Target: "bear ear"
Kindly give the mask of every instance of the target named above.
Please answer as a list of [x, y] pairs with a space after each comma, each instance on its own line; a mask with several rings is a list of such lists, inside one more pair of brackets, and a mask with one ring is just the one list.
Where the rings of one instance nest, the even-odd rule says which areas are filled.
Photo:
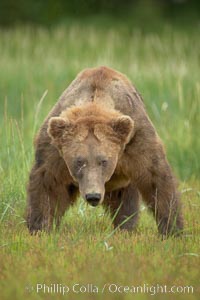
[[114, 131], [121, 140], [126, 144], [129, 142], [131, 137], [133, 133], [134, 125], [134, 121], [128, 116], [124, 115], [117, 118], [112, 121], [111, 122], [111, 126]]
[[55, 140], [61, 138], [65, 130], [70, 127], [70, 123], [68, 119], [64, 119], [60, 117], [51, 117], [48, 124], [48, 128], [47, 130], [48, 134], [51, 138]]

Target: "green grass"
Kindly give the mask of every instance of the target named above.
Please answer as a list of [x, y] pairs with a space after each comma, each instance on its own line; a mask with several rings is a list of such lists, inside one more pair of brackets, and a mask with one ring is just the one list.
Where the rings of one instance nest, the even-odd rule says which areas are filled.
[[[65, 299], [148, 299], [152, 297], [167, 299], [199, 299], [200, 228], [199, 214], [200, 206], [200, 162], [199, 158], [200, 146], [199, 132], [200, 124], [200, 110], [199, 51], [200, 47], [199, 28], [194, 31], [181, 30], [168, 25], [161, 25], [157, 32], [145, 32], [137, 28], [128, 28], [124, 25], [106, 29], [99, 26], [84, 25], [72, 23], [66, 27], [62, 26], [49, 30], [26, 27], [0, 31], [0, 215], [0, 269], [1, 299]], [[65, 216], [60, 230], [49, 235], [31, 236], [27, 232], [24, 219], [26, 196], [26, 184], [33, 157], [32, 139], [43, 120], [62, 92], [80, 70], [97, 65], [107, 65], [123, 72], [129, 77], [143, 96], [149, 114], [166, 146], [168, 158], [180, 182], [180, 189], [182, 193], [185, 228], [184, 236], [178, 239], [172, 238], [162, 241], [158, 235], [154, 220], [145, 208], [141, 210], [141, 218], [137, 229], [132, 235], [122, 232], [114, 232], [109, 216], [103, 213], [102, 208], [94, 209], [88, 207], [80, 200]], [[187, 293], [165, 294], [154, 296], [147, 293], [108, 293], [108, 286], [113, 283], [124, 286], [162, 285], [173, 286], [194, 286], [194, 293]], [[97, 285], [100, 293], [75, 293], [71, 291], [67, 295], [36, 293], [36, 283], [69, 285], [70, 290], [75, 283]], [[26, 291], [26, 286], [35, 288], [32, 292]], [[104, 294], [100, 290], [107, 284]]]

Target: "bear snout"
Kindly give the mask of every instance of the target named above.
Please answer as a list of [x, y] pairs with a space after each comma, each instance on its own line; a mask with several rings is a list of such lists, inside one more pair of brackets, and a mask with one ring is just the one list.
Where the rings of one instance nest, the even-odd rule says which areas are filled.
[[101, 199], [101, 194], [99, 193], [89, 193], [85, 195], [85, 197], [87, 201], [90, 205], [94, 206], [94, 207], [98, 205]]

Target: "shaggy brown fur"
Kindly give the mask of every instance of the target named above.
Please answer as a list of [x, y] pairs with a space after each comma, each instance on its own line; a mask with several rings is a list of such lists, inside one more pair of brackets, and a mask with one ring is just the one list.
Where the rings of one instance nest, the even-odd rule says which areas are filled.
[[115, 227], [119, 226], [124, 229], [132, 230], [138, 218], [139, 202], [139, 193], [155, 217], [159, 232], [164, 235], [175, 233], [183, 229], [183, 223], [179, 198], [176, 185], [176, 181], [168, 164], [163, 146], [145, 110], [143, 102], [139, 94], [127, 78], [120, 73], [106, 67], [100, 67], [82, 71], [63, 94], [48, 116], [41, 128], [35, 140], [35, 163], [31, 171], [28, 188], [27, 224], [30, 232], [41, 230], [51, 230], [54, 217], [57, 225], [69, 205], [74, 203], [80, 193], [87, 201], [87, 195], [99, 195], [99, 202], [109, 209], [115, 217], [113, 221]]

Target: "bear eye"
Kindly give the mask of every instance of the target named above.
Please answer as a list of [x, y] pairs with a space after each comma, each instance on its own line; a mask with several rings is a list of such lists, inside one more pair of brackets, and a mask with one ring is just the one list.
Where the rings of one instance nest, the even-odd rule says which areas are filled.
[[81, 158], [77, 158], [76, 163], [76, 167], [79, 168], [83, 167], [86, 163], [85, 159]]
[[102, 158], [98, 158], [98, 164], [103, 167], [106, 167], [108, 163], [107, 159], [100, 157]]
[[101, 161], [101, 165], [104, 167], [106, 167], [108, 163], [108, 161], [104, 159], [104, 160]]

